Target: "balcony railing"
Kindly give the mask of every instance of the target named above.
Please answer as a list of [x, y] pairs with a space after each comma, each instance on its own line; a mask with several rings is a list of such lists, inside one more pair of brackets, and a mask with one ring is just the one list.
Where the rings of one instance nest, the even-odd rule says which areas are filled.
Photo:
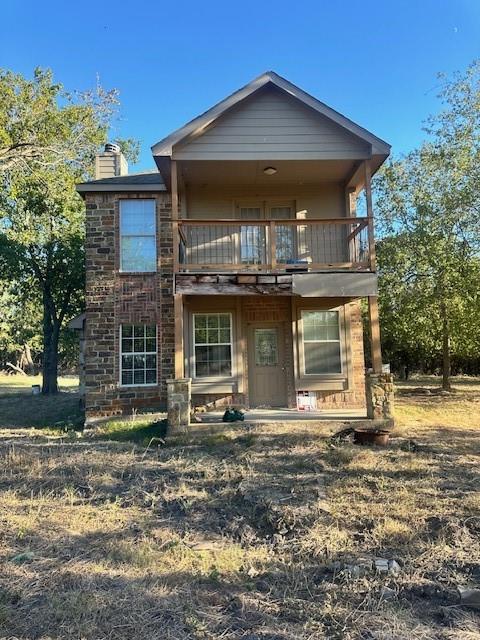
[[180, 242], [179, 271], [233, 271], [305, 269], [311, 270], [326, 269], [345, 269], [366, 270], [370, 269], [368, 218], [338, 218], [334, 219], [300, 219], [278, 220], [209, 220], [183, 219], [178, 222]]

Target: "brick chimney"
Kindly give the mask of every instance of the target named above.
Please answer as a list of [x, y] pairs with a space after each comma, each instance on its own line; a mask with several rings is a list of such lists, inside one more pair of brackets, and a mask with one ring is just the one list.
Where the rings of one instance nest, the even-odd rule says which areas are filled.
[[120, 149], [119, 145], [111, 143], [107, 143], [103, 152], [96, 155], [95, 168], [95, 179], [109, 178], [114, 177], [128, 175], [128, 164]]

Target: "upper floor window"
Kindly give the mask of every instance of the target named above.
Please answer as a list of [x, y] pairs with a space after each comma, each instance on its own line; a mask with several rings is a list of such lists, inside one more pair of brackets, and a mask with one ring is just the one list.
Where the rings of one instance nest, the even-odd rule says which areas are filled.
[[151, 199], [120, 200], [120, 270], [126, 272], [156, 272], [156, 235], [155, 212], [155, 200]]
[[305, 374], [338, 374], [342, 372], [342, 367], [340, 333], [339, 312], [335, 310], [317, 311], [302, 310], [301, 314], [302, 322], [303, 349]]

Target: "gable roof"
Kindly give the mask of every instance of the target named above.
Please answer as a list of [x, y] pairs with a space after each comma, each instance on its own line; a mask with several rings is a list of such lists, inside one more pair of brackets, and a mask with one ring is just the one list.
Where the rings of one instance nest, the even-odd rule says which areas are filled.
[[372, 155], [388, 156], [390, 149], [390, 145], [317, 99], [307, 93], [292, 83], [272, 71], [267, 71], [202, 114], [189, 122], [151, 147], [154, 156], [159, 157], [171, 156], [173, 147], [180, 142], [199, 135], [208, 127], [227, 111], [266, 85], [271, 84], [293, 97], [320, 114], [324, 116], [359, 138], [372, 145]]

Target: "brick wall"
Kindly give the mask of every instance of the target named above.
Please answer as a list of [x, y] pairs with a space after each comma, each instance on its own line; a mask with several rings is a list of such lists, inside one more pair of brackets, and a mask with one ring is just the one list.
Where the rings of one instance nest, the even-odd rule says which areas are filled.
[[[96, 194], [86, 194], [87, 223], [86, 256], [86, 337], [85, 360], [85, 402], [87, 419], [131, 412], [133, 408], [148, 406], [164, 409], [166, 405], [166, 380], [174, 376], [173, 252], [171, 216], [171, 202], [169, 194], [136, 193], [131, 195], [110, 193]], [[157, 228], [157, 274], [120, 274], [119, 269], [119, 200], [128, 198], [154, 198], [156, 202]], [[121, 387], [119, 383], [120, 373], [119, 336], [120, 324], [156, 324], [158, 344], [157, 365], [158, 385], [150, 387]], [[365, 402], [363, 344], [363, 335], [360, 305], [359, 301], [347, 304], [350, 321], [351, 346], [350, 385], [347, 391], [337, 392], [317, 391], [318, 408], [333, 409], [364, 408]], [[291, 328], [291, 297], [242, 297], [241, 306], [243, 332], [246, 336], [249, 321], [279, 321], [284, 323], [285, 344], [284, 348], [287, 377], [287, 396], [289, 406], [295, 406], [295, 384], [293, 372], [293, 350]], [[221, 398], [210, 394], [195, 397], [198, 404], [214, 400], [248, 405], [248, 353], [245, 349], [243, 365], [245, 376], [245, 393]]]
[[317, 409], [365, 409], [366, 405], [365, 390], [365, 370], [363, 336], [363, 327], [360, 301], [358, 300], [346, 305], [346, 310], [350, 317], [350, 344], [351, 366], [351, 378], [349, 381], [349, 389], [346, 391], [339, 392], [317, 391]]
[[[112, 193], [98, 194], [86, 194], [86, 306], [85, 401], [87, 419], [101, 416], [116, 415], [130, 411], [134, 408], [151, 405], [164, 408], [166, 404], [166, 380], [173, 375], [173, 257], [171, 215], [171, 203], [169, 194], [137, 193], [133, 195]], [[119, 200], [128, 198], [152, 198], [156, 200], [157, 231], [157, 274], [120, 274], [119, 269]], [[158, 343], [157, 366], [158, 387], [120, 387], [119, 334], [120, 324], [155, 324], [158, 328]]]

